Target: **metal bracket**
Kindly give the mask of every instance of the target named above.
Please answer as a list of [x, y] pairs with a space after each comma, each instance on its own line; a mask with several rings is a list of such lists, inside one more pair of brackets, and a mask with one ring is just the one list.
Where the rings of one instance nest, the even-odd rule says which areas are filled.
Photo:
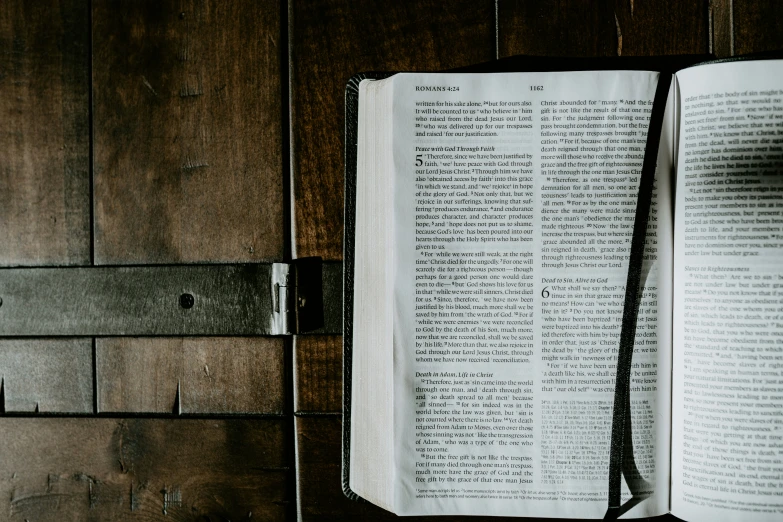
[[293, 322], [289, 320], [290, 312], [295, 309], [294, 304], [290, 298], [295, 293], [288, 290], [294, 290], [290, 275], [290, 265], [282, 263], [272, 263], [271, 292], [273, 305], [272, 312], [273, 330], [282, 335], [290, 333], [289, 323]]
[[298, 259], [289, 264], [283, 263], [273, 263], [272, 268], [272, 281], [273, 315], [275, 329], [282, 335], [314, 331], [324, 326], [323, 269], [321, 258], [312, 257]]
[[310, 333], [339, 334], [342, 330], [342, 262], [322, 263], [320, 258], [304, 258], [288, 263], [270, 263], [223, 265], [133, 266], [72, 267], [52, 268], [0, 268], [0, 337], [71, 336], [136, 336], [269, 335], [273, 336]]

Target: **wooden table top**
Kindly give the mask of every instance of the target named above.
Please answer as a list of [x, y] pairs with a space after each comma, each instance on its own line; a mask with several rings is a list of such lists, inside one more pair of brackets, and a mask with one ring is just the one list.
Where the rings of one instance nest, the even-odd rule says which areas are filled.
[[[508, 0], [402, 1], [294, 0], [280, 2], [248, 0], [4, 0], [0, 10], [0, 266], [140, 265], [279, 261], [308, 256], [341, 260], [343, 223], [343, 103], [346, 80], [356, 72], [375, 70], [443, 70], [517, 54], [553, 56], [618, 56], [713, 53], [721, 57], [780, 48], [783, 43], [783, 5], [773, 0], [686, 0], [646, 1]], [[292, 338], [224, 337], [2, 339], [0, 345], [0, 510], [11, 521], [156, 520], [386, 520], [394, 517], [371, 505], [346, 500], [340, 486], [341, 386], [341, 337], [301, 336]]]

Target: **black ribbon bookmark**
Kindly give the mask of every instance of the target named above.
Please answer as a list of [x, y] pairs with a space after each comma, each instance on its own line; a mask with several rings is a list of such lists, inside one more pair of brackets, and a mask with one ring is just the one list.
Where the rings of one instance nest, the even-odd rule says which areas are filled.
[[[651, 485], [643, 478], [635, 463], [632, 435], [630, 398], [630, 385], [631, 369], [641, 292], [643, 257], [661, 133], [665, 109], [672, 78], [671, 73], [661, 71], [652, 108], [640, 183], [631, 246], [618, 357], [611, 438], [609, 472], [608, 509], [604, 520], [614, 520], [653, 494]], [[625, 504], [621, 504], [621, 481], [624, 476], [632, 496]]]

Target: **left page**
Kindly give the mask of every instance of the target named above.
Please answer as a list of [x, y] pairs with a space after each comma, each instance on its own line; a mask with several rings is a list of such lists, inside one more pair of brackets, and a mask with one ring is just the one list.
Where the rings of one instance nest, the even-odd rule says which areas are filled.
[[[658, 73], [634, 71], [483, 74], [400, 74], [393, 79], [394, 220], [394, 349], [395, 503], [397, 514], [448, 514], [602, 518], [607, 508], [609, 452], [617, 354], [638, 185]], [[669, 512], [671, 232], [670, 175], [673, 120], [669, 114], [661, 144], [658, 178], [650, 224], [643, 292], [632, 375], [633, 442], [635, 461], [652, 495], [625, 516], [650, 516]]]

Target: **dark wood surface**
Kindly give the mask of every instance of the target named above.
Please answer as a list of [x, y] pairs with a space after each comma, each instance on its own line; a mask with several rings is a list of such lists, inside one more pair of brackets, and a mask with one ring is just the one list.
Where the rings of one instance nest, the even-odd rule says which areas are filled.
[[627, 56], [681, 54], [705, 54], [709, 52], [709, 16], [705, 2], [670, 0], [657, 2], [604, 0], [592, 2], [577, 0], [554, 1], [500, 0], [498, 4], [498, 48], [501, 57], [519, 54], [550, 56]]
[[280, 51], [280, 4], [250, 0], [224, 1], [135, 0], [129, 1], [94, 0], [93, 5], [93, 95], [95, 258], [98, 264], [258, 261], [283, 258], [283, 223]]
[[240, 337], [208, 338], [117, 338], [99, 339], [96, 356], [97, 402], [98, 413], [121, 412], [201, 414], [283, 414], [287, 394], [284, 367], [284, 340], [277, 338], [246, 338]]
[[35, 2], [7, 1], [0, 3], [0, 223], [3, 229], [0, 253], [0, 266], [29, 265], [77, 265], [90, 263], [90, 120], [89, 103], [90, 81], [89, 54], [90, 43], [89, 4], [82, 0], [44, 0]]
[[74, 339], [26, 339], [4, 340], [0, 343], [0, 381], [2, 381], [3, 399], [0, 404], [0, 411], [8, 412], [93, 413], [93, 374], [92, 339], [76, 338]]
[[735, 32], [733, 22], [734, 10], [732, 4], [734, 0], [711, 0], [708, 7], [710, 34], [710, 49], [711, 53], [718, 57], [726, 57], [734, 55], [734, 34]]
[[[608, 1], [547, 0], [352, 2], [347, 0], [233, 1], [8, 0], [0, 3], [0, 266], [254, 262], [315, 255], [342, 260], [343, 200], [343, 101], [345, 81], [356, 72], [371, 70], [440, 70], [515, 54], [599, 56], [714, 52], [719, 57], [783, 47], [781, 7], [771, 0]], [[294, 340], [255, 338], [140, 338], [0, 340], [0, 478], [0, 511], [13, 520], [386, 520], [394, 517], [373, 506], [346, 500], [340, 486], [342, 363], [340, 336], [300, 336]]]
[[287, 419], [188, 420], [132, 419], [2, 418], [0, 422], [0, 494], [3, 520], [38, 522], [133, 521], [244, 521], [293, 519], [290, 508], [294, 499], [289, 456], [292, 446]]
[[732, 43], [732, 54], [745, 54], [780, 49], [783, 44], [783, 4], [774, 0], [729, 0], [729, 3], [733, 2], [732, 20], [733, 24], [733, 30], [730, 34]]
[[294, 385], [295, 389], [294, 408], [297, 413], [334, 413], [342, 411], [342, 336], [298, 336], [294, 344], [295, 364]]

